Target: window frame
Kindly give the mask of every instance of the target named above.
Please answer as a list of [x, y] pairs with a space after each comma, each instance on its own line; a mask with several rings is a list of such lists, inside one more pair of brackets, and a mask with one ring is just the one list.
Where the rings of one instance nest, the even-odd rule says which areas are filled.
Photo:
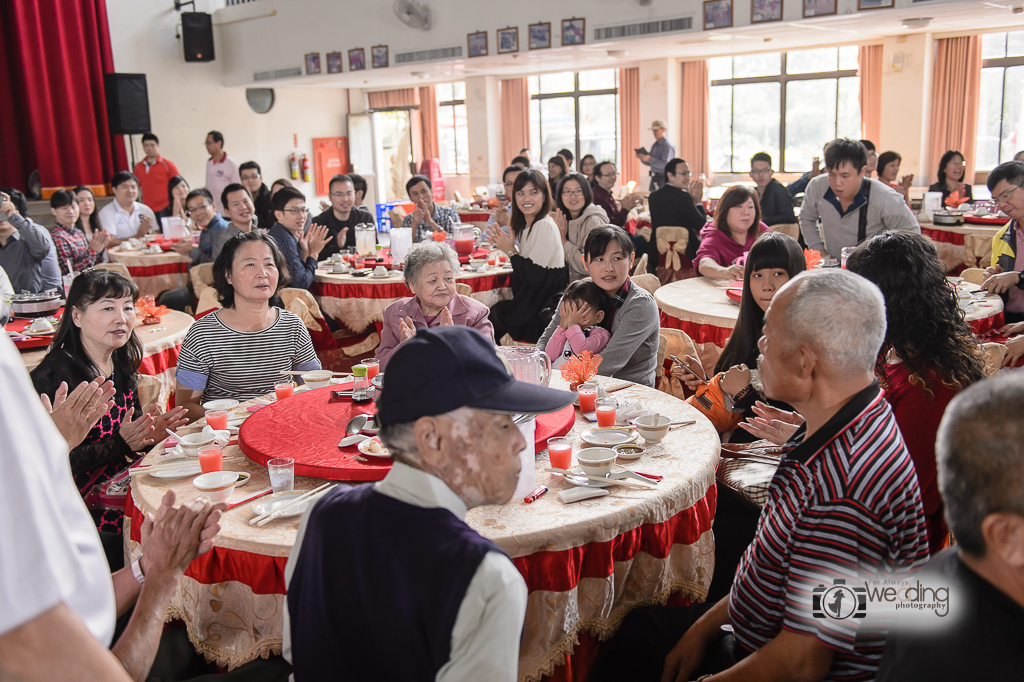
[[[787, 74], [787, 63], [788, 53], [801, 50], [780, 51], [781, 63], [781, 75], [749, 77], [709, 80], [709, 87], [769, 83], [780, 83], [780, 103], [779, 150], [776, 173], [795, 173], [799, 171], [786, 171], [786, 122], [787, 84], [793, 81], [836, 80], [836, 95], [834, 128], [838, 128], [839, 116], [839, 91], [838, 82], [840, 78], [859, 77], [859, 69], [839, 69], [809, 73]], [[729, 137], [730, 159], [734, 159], [734, 119], [730, 116]], [[715, 171], [721, 173], [747, 173], [749, 169], [734, 171], [731, 162], [729, 171]], [[837, 49], [844, 47], [838, 44]]]
[[[596, 90], [580, 90], [580, 71], [573, 71], [574, 90], [557, 93], [534, 94], [530, 96], [530, 100], [536, 100], [574, 98], [574, 126], [575, 132], [573, 153], [577, 163], [580, 156], [580, 110], [579, 101], [581, 97], [614, 95], [616, 99], [615, 116], [615, 145], [618, 157], [622, 156], [621, 147], [620, 103], [618, 84], [615, 88]], [[543, 115], [539, 115], [537, 120], [538, 152], [543, 148]], [[535, 74], [539, 79], [548, 74]], [[621, 161], [621, 157], [615, 161], [617, 166]], [[616, 82], [618, 82], [618, 70], [616, 69]], [[541, 106], [538, 111], [544, 111]]]
[[[438, 124], [440, 124], [442, 117], [442, 109], [445, 107], [450, 107], [453, 132], [458, 129], [455, 107], [459, 105], [465, 106], [465, 99], [451, 99], [453, 100], [437, 101], [437, 112]], [[453, 143], [455, 146], [455, 172], [449, 175], [457, 176], [470, 175], [469, 167], [462, 171], [459, 167], [458, 137], [457, 133], [453, 135]], [[440, 137], [440, 128], [437, 135]], [[466, 127], [468, 133], [468, 120]], [[453, 97], [454, 95], [454, 86], [453, 88]]]
[[[997, 147], [997, 165], [1013, 159], [1003, 159], [1001, 155], [1003, 143], [1003, 133], [1006, 123], [1004, 119], [1006, 88], [1006, 70], [1011, 67], [1024, 66], [1024, 56], [1004, 57], [983, 59], [981, 63], [981, 69], [992, 68], [1001, 68], [999, 119], [1000, 117], [999, 134], [999, 143]], [[978, 166], [976, 153], [973, 165]], [[976, 168], [972, 170], [976, 173], [980, 171]], [[1006, 36], [1010, 31], [1002, 32]], [[978, 138], [978, 131], [974, 136]]]

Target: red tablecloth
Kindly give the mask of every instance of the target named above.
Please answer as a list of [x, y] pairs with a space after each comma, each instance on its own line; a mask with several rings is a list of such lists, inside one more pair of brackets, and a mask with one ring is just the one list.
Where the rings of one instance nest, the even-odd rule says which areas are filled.
[[936, 229], [921, 226], [921, 233], [934, 241], [959, 245], [964, 245], [964, 234]]
[[[358, 405], [346, 400], [330, 403], [332, 389], [337, 390], [343, 386], [332, 386], [303, 392], [262, 408], [242, 424], [239, 434], [239, 447], [249, 459], [262, 465], [274, 457], [294, 458], [296, 475], [335, 480], [356, 481], [374, 481], [383, 479], [391, 465], [390, 460], [368, 457], [362, 462], [355, 458], [359, 453], [356, 445], [340, 449], [337, 444], [345, 435], [345, 427], [353, 416], [360, 414], [373, 414], [377, 410], [373, 403]], [[538, 417], [535, 438], [536, 452], [545, 449], [547, 439], [568, 433], [575, 421], [575, 407], [569, 406], [560, 411]]]
[[[23, 350], [49, 346], [53, 339], [53, 333], [45, 336], [22, 337], [22, 340], [14, 340], [14, 344], [18, 349]], [[12, 320], [5, 325], [5, 331], [12, 332], [22, 332], [31, 325], [34, 319], [22, 318], [19, 317]], [[64, 309], [62, 308], [54, 315], [59, 319], [62, 315]]]

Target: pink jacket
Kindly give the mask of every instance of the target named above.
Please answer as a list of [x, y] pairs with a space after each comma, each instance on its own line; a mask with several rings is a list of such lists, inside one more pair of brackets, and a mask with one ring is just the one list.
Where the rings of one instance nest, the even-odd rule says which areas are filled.
[[[417, 329], [438, 326], [437, 318], [428, 324], [417, 299], [413, 296], [398, 300], [386, 308], [383, 314], [383, 325], [380, 344], [376, 352], [376, 357], [380, 362], [380, 368], [383, 372], [391, 355], [401, 343], [400, 320], [408, 317], [412, 318], [414, 324]], [[489, 308], [472, 297], [456, 294], [447, 307], [455, 324], [468, 326], [477, 329], [493, 342], [493, 328], [488, 318]]]

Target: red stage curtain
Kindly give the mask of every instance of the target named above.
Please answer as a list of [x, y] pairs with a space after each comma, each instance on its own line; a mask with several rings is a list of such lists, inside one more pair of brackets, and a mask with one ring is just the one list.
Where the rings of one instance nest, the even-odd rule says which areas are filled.
[[79, 184], [105, 184], [116, 170], [128, 168], [123, 138], [109, 135], [103, 75], [114, 70], [105, 0], [10, 0], [5, 4], [0, 30], [0, 86], [5, 94], [0, 105], [0, 185], [24, 189], [29, 174], [38, 167], [43, 186], [71, 186]]

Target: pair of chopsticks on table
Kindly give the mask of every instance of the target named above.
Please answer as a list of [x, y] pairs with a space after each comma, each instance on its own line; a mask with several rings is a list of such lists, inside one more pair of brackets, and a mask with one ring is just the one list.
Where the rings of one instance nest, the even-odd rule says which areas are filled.
[[293, 510], [301, 504], [314, 500], [327, 492], [330, 488], [334, 487], [334, 483], [326, 483], [298, 497], [291, 502], [270, 513], [256, 516], [249, 520], [249, 525], [256, 525], [261, 527], [274, 520], [286, 512]]

